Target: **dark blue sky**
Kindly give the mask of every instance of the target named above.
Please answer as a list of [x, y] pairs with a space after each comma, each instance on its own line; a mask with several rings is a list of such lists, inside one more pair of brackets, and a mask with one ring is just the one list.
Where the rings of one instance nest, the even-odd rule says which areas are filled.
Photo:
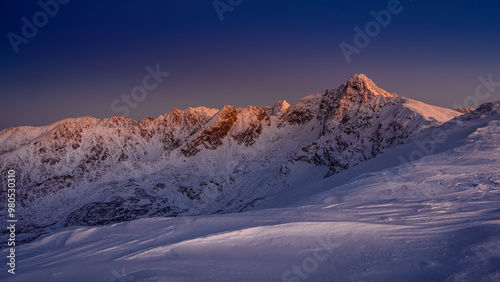
[[[440, 106], [452, 107], [475, 93], [479, 75], [487, 78], [490, 73], [494, 81], [500, 81], [500, 5], [495, 1], [444, 1], [400, 0], [402, 11], [393, 15], [389, 24], [380, 31], [360, 53], [352, 55], [349, 64], [338, 46], [342, 41], [354, 46], [355, 26], [363, 29], [373, 18], [370, 12], [386, 9], [389, 1], [292, 1], [266, 1], [244, 0], [225, 14], [222, 22], [211, 0], [187, 1], [121, 1], [73, 0], [59, 8], [26, 44], [20, 43], [16, 54], [8, 36], [11, 32], [22, 37], [23, 16], [33, 23], [33, 18], [43, 8], [35, 1], [2, 1], [0, 10], [1, 32], [3, 38], [0, 42], [0, 79], [1, 111], [0, 128], [23, 125], [45, 125], [64, 118], [88, 115], [102, 118], [119, 114], [110, 105], [124, 93], [129, 94], [134, 87], [142, 85], [146, 66], [160, 66], [160, 71], [171, 73], [130, 110], [129, 117], [136, 119], [163, 114], [175, 107], [182, 109], [192, 106], [205, 106], [219, 108], [226, 104], [244, 107], [250, 105], [269, 106], [282, 99], [295, 103], [300, 97], [338, 87], [353, 73], [364, 73], [387, 91]], [[480, 102], [500, 100], [500, 86], [489, 98]], [[223, 3], [235, 3], [239, 1], [219, 0]]]

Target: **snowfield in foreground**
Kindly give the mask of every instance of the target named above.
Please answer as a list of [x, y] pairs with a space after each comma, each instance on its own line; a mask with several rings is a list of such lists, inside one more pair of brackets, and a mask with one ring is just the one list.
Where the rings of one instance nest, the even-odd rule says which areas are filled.
[[[45, 236], [17, 248], [18, 262], [15, 275], [8, 274], [4, 263], [0, 275], [0, 281], [273, 281], [500, 281], [500, 275], [500, 123], [498, 113], [489, 116], [466, 119], [456, 119], [440, 127], [443, 133], [438, 141], [431, 139], [432, 129], [427, 130], [410, 142], [339, 174], [314, 182], [307, 179], [292, 186], [261, 205], [257, 210], [234, 214], [142, 219], [112, 225], [95, 227], [69, 227]], [[295, 169], [305, 175], [322, 175], [314, 165], [303, 164]], [[401, 162], [419, 154], [425, 156], [410, 163]], [[5, 258], [8, 250], [3, 250], [0, 255]]]

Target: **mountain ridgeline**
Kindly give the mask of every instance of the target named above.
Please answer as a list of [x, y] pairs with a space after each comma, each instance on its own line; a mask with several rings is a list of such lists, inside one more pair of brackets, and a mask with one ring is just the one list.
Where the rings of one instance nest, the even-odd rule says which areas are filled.
[[18, 176], [18, 195], [19, 213], [25, 223], [20, 230], [27, 241], [49, 230], [70, 225], [88, 225], [105, 224], [143, 217], [187, 215], [238, 212], [250, 209], [279, 193], [285, 193], [288, 186], [293, 185], [295, 172], [304, 166], [317, 166], [323, 177], [328, 177], [375, 157], [389, 148], [397, 146], [424, 129], [439, 125], [463, 113], [426, 104], [390, 93], [380, 88], [364, 75], [352, 75], [347, 82], [336, 89], [326, 91], [323, 95], [317, 94], [306, 96], [293, 105], [281, 100], [273, 106], [239, 108], [224, 106], [221, 110], [200, 107], [183, 110], [174, 109], [162, 116], [137, 121], [123, 117], [100, 119], [89, 117], [66, 119], [44, 127], [25, 127], [9, 128], [0, 132], [0, 169], [4, 176], [8, 170], [15, 169]]

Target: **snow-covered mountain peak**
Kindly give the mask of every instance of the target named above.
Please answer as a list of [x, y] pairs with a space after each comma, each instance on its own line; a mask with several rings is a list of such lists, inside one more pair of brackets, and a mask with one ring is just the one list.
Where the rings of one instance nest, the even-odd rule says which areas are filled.
[[287, 101], [283, 100], [276, 102], [275, 105], [266, 107], [264, 108], [267, 114], [270, 115], [275, 115], [286, 110], [290, 107], [290, 105]]
[[345, 90], [345, 94], [363, 96], [369, 99], [373, 97], [378, 95], [386, 97], [399, 97], [394, 93], [390, 93], [384, 90], [379, 87], [370, 79], [363, 74], [353, 74], [344, 86]]
[[362, 74], [353, 74], [348, 80], [348, 81], [336, 89], [327, 90], [323, 96], [322, 111], [327, 113], [323, 114], [330, 117], [332, 113], [337, 119], [343, 118], [347, 112], [349, 112], [362, 106], [365, 106], [373, 110], [387, 103], [395, 103], [398, 98], [398, 95], [394, 93], [390, 93], [377, 86], [373, 81]]
[[336, 89], [327, 90], [323, 96], [320, 108], [320, 113], [319, 118], [325, 121], [329, 120], [333, 121], [332, 128], [336, 127], [336, 123], [341, 121], [347, 118], [351, 119], [360, 112], [374, 112], [382, 107], [401, 103], [402, 99], [396, 94], [387, 92], [376, 85], [373, 81], [362, 74], [353, 74], [348, 81]]
[[352, 74], [348, 80], [348, 84], [353, 83], [369, 82], [373, 82], [372, 83], [374, 82], [365, 75], [363, 74], [353, 74], [353, 76]]

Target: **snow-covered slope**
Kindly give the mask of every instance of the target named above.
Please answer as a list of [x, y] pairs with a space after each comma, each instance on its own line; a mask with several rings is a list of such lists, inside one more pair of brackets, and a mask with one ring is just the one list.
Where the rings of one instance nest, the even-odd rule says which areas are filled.
[[[296, 162], [290, 167], [289, 186], [256, 205], [258, 210], [229, 214], [166, 218], [150, 218], [96, 227], [68, 227], [17, 248], [20, 266], [15, 276], [9, 274], [2, 268], [0, 280], [7, 281], [307, 281], [500, 281], [500, 102], [481, 105], [476, 111], [456, 118], [436, 128], [425, 129], [408, 139], [406, 143], [387, 150], [383, 154], [326, 178], [322, 178], [325, 172], [309, 162]], [[272, 138], [264, 129], [260, 138]], [[6, 249], [0, 255], [7, 256]]]
[[303, 178], [302, 165], [315, 167], [315, 178], [329, 177], [373, 158], [388, 148], [395, 147], [426, 128], [437, 126], [461, 113], [451, 110], [432, 106], [383, 91], [364, 75], [354, 75], [337, 89], [306, 96], [292, 106], [282, 100], [271, 107], [257, 107], [237, 108], [226, 106], [219, 110], [202, 107], [180, 110], [174, 109], [163, 116], [136, 121], [122, 117], [99, 119], [88, 117], [64, 120], [45, 127], [35, 128], [11, 128], [0, 132], [0, 174], [15, 168], [19, 177], [18, 203], [24, 222], [19, 239], [29, 239], [49, 230], [71, 225], [93, 225], [114, 223], [144, 217], [170, 216], [238, 212], [253, 208], [274, 194], [285, 191]]

